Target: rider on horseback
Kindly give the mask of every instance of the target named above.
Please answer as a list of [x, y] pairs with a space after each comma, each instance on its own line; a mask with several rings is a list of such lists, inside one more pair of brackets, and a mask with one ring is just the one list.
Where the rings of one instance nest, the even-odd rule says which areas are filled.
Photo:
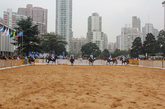
[[110, 54], [109, 59], [111, 62], [112, 60], [112, 56]]
[[75, 59], [74, 60], [74, 55], [71, 55], [70, 58], [71, 65], [73, 66]]

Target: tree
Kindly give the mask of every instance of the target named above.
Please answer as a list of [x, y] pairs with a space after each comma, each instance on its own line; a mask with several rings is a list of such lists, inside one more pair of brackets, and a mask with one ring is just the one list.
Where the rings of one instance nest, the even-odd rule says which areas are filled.
[[157, 47], [157, 42], [156, 44], [155, 36], [152, 35], [154, 34], [148, 33], [146, 38], [146, 42], [145, 40], [143, 46], [144, 54], [148, 53], [146, 54], [150, 55], [155, 55]]
[[134, 41], [132, 45], [132, 48], [130, 53], [131, 57], [137, 58], [137, 56], [138, 58], [140, 54], [143, 54], [142, 42], [140, 37], [137, 37]]
[[24, 55], [28, 56], [29, 52], [39, 52], [40, 50], [40, 45], [39, 47], [40, 41], [38, 35], [39, 34], [38, 27], [37, 25], [33, 25], [32, 20], [29, 16], [27, 19], [23, 19], [17, 23], [18, 27], [16, 28], [15, 28], [18, 33], [21, 32], [23, 32], [23, 36], [22, 37], [18, 37], [17, 42], [18, 49], [18, 53]]
[[163, 56], [165, 56], [165, 31], [163, 30], [162, 29], [159, 33], [157, 42], [158, 46], [158, 49], [159, 53], [163, 53]]
[[51, 53], [55, 53], [57, 55], [62, 55], [63, 52], [67, 53], [66, 52], [66, 48], [65, 47], [67, 43], [66, 42], [63, 38], [57, 35], [51, 34], [46, 34], [41, 37], [43, 37], [43, 41], [42, 39], [41, 44], [42, 52]]
[[92, 42], [88, 43], [82, 46], [81, 50], [83, 58], [85, 55], [85, 57], [89, 57], [91, 54], [95, 57], [99, 57], [101, 53], [101, 52], [98, 46], [94, 43], [90, 43]]
[[129, 51], [116, 49], [114, 52], [113, 54], [112, 52], [112, 57], [116, 57], [120, 56], [125, 55], [125, 56], [130, 54], [130, 51], [128, 50]]
[[104, 58], [108, 58], [110, 55], [109, 51], [107, 50], [109, 49], [103, 49], [105, 50], [101, 53], [101, 57]]

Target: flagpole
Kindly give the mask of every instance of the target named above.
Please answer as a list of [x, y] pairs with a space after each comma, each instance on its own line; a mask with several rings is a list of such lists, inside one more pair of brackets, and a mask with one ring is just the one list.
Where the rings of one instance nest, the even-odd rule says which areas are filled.
[[[22, 53], [23, 53], [23, 33], [22, 35]], [[22, 55], [23, 55], [23, 54], [22, 54]]]

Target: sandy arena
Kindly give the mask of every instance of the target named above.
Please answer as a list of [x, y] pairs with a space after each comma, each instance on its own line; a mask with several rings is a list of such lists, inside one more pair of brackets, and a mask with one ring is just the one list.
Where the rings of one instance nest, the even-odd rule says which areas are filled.
[[51, 65], [39, 66], [30, 66], [4, 70], [0, 70], [0, 109], [165, 109], [165, 70], [135, 67], [125, 66], [73, 66], [57, 65], [59, 66]]

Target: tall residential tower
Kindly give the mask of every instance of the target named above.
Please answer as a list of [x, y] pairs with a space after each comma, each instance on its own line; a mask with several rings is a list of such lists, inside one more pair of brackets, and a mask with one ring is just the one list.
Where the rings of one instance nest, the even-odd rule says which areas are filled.
[[93, 13], [92, 16], [89, 16], [88, 21], [88, 27], [87, 38], [88, 42], [96, 43], [96, 44], [100, 49], [102, 51], [105, 49], [109, 48], [108, 47], [107, 42], [108, 44], [108, 39], [106, 34], [102, 32], [102, 17], [98, 15], [100, 14], [97, 13]]
[[56, 34], [57, 34], [63, 37], [63, 39], [64, 37], [67, 43], [66, 49], [67, 51], [71, 51], [72, 49], [72, 35], [73, 37], [72, 28], [72, 0], [56, 0]]

